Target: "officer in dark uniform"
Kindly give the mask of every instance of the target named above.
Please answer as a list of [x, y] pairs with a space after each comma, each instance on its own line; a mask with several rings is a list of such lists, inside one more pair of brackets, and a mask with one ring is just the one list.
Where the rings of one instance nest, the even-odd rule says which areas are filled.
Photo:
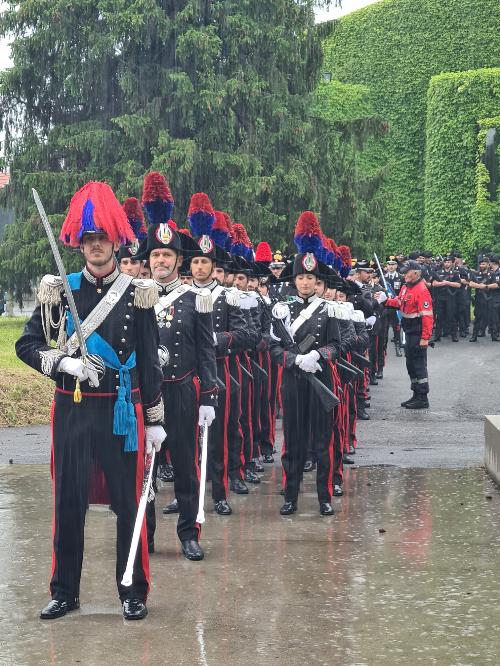
[[450, 334], [453, 342], [458, 342], [458, 318], [457, 297], [461, 284], [460, 276], [453, 266], [453, 257], [448, 256], [443, 259], [443, 267], [435, 271], [432, 282], [432, 286], [436, 301], [436, 322], [435, 341], [440, 341], [442, 335], [445, 337]]
[[453, 253], [454, 261], [454, 267], [460, 277], [460, 281], [461, 285], [456, 297], [457, 299], [457, 313], [459, 332], [460, 337], [465, 338], [469, 332], [470, 317], [471, 297], [469, 285], [470, 276], [470, 272], [468, 268], [464, 263], [461, 255], [458, 251]]
[[382, 308], [373, 297], [375, 291], [372, 284], [372, 278], [374, 271], [367, 260], [358, 260], [354, 267], [356, 272], [355, 277], [355, 281], [361, 289], [363, 296], [372, 302], [373, 309], [373, 314], [367, 319], [367, 323], [370, 343], [369, 348], [369, 357], [371, 362], [369, 383], [372, 385], [378, 385], [377, 372], [379, 333], [380, 326], [379, 321]]
[[490, 257], [490, 267], [489, 276], [486, 282], [486, 291], [490, 295], [488, 325], [492, 341], [500, 341], [500, 256], [493, 254]]
[[[390, 291], [390, 296], [398, 296], [402, 285], [402, 279], [400, 274], [398, 271], [398, 265], [395, 257], [390, 256], [386, 264], [387, 270], [385, 274], [385, 279]], [[400, 357], [402, 356], [401, 345], [401, 322], [396, 309], [387, 309], [386, 323], [387, 325], [386, 344], [389, 338], [389, 329], [392, 328], [396, 351], [396, 355]]]
[[473, 332], [469, 342], [476, 342], [478, 337], [485, 337], [485, 332], [488, 325], [489, 303], [491, 299], [491, 295], [486, 286], [489, 279], [489, 262], [486, 256], [479, 257], [479, 270], [471, 272], [469, 283], [470, 288], [475, 290], [474, 316]]
[[192, 196], [189, 208], [188, 217], [193, 238], [191, 243], [188, 261], [193, 278], [193, 286], [199, 289], [209, 289], [212, 295], [214, 339], [216, 345], [217, 373], [220, 388], [215, 420], [209, 432], [208, 467], [207, 476], [212, 482], [212, 497], [216, 513], [220, 515], [230, 515], [233, 511], [227, 500], [229, 452], [228, 447], [228, 425], [230, 405], [231, 379], [229, 368], [229, 356], [236, 350], [246, 347], [248, 339], [245, 318], [240, 307], [240, 296], [237, 290], [223, 287], [213, 276], [216, 266], [224, 272], [224, 266], [229, 257], [226, 252], [215, 243], [216, 238], [220, 241], [220, 234], [214, 234], [215, 212], [207, 195], [200, 193]]
[[[309, 432], [314, 426], [317, 463], [317, 489], [321, 515], [332, 515], [334, 511], [331, 502], [333, 491], [334, 451], [334, 411], [317, 410], [317, 402], [305, 373], [317, 374], [326, 385], [334, 389], [334, 364], [340, 347], [340, 330], [331, 305], [316, 296], [314, 289], [319, 272], [317, 259], [314, 253], [321, 245], [321, 232], [318, 220], [313, 213], [307, 211], [299, 217], [295, 232], [295, 240], [299, 253], [295, 258], [293, 266], [293, 276], [298, 295], [292, 302], [276, 304], [273, 309], [273, 321], [270, 334], [271, 355], [283, 368], [282, 391], [284, 444], [282, 453], [285, 487], [285, 502], [279, 511], [283, 515], [293, 514], [297, 509], [297, 502], [304, 465]], [[300, 353], [291, 349], [286, 338], [284, 340], [281, 324], [291, 332], [296, 343], [301, 343], [309, 334], [314, 341], [311, 350]]]
[[[139, 259], [149, 259], [153, 276], [158, 288], [159, 300], [156, 311], [160, 342], [159, 353], [162, 361], [164, 402], [169, 405], [166, 415], [167, 442], [174, 470], [174, 488], [179, 514], [177, 530], [184, 556], [190, 560], [201, 560], [205, 555], [199, 543], [201, 527], [196, 521], [199, 501], [199, 426], [210, 426], [214, 419], [217, 402], [217, 371], [212, 320], [213, 305], [211, 292], [207, 289], [197, 289], [181, 283], [178, 272], [183, 262], [183, 255], [188, 253], [182, 245], [191, 241], [186, 234], [176, 232], [169, 225], [173, 208], [173, 199], [166, 181], [160, 173], [152, 172], [145, 177], [142, 201], [147, 213], [149, 223], [147, 237], [137, 255]], [[151, 543], [154, 532], [154, 501], [149, 504], [148, 538]]]
[[91, 182], [74, 195], [59, 238], [67, 245], [80, 248], [86, 262], [84, 270], [68, 276], [90, 356], [82, 359], [79, 343], [74, 333], [74, 325], [60, 276], [44, 276], [38, 294], [39, 303], [16, 345], [16, 352], [21, 360], [57, 382], [51, 416], [52, 428], [51, 472], [54, 486], [53, 563], [50, 587], [52, 600], [41, 613], [41, 619], [55, 619], [79, 607], [79, 590], [83, 557], [85, 516], [89, 502], [89, 488], [96, 488], [103, 477], [92, 472], [96, 464], [102, 471], [109, 496], [93, 497], [90, 501], [109, 504], [117, 517], [116, 578], [125, 620], [138, 620], [147, 616], [146, 599], [149, 588], [149, 570], [146, 531], [143, 527], [133, 573], [133, 585], [129, 589], [121, 584], [129, 553], [144, 473], [144, 452], [160, 447], [165, 435], [162, 425], [164, 416], [161, 388], [162, 379], [157, 349], [158, 336], [153, 307], [158, 298], [153, 281], [135, 280], [118, 272], [114, 255], [121, 240], [134, 240], [122, 208], [107, 183]]

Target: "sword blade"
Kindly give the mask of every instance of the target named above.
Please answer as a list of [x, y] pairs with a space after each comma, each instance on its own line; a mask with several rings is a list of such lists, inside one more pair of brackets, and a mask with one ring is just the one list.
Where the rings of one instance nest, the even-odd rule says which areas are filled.
[[72, 291], [69, 284], [65, 268], [53, 233], [42, 203], [36, 190], [32, 188], [33, 196], [44, 228], [53, 254], [60, 277], [61, 277], [69, 308], [74, 322], [75, 331], [83, 358], [88, 355], [86, 343], [81, 327], [77, 310]]

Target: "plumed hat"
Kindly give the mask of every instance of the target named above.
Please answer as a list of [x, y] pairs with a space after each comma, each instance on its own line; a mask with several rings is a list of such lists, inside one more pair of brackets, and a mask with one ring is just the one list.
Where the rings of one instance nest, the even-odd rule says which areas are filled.
[[147, 236], [147, 230], [145, 224], [143, 211], [140, 205], [139, 200], [135, 197], [129, 197], [124, 201], [123, 208], [133, 232], [138, 241], [142, 241]]
[[155, 224], [166, 223], [171, 219], [174, 206], [174, 201], [168, 184], [164, 176], [158, 172], [151, 172], [145, 175], [143, 188], [142, 201], [148, 220], [148, 224]]

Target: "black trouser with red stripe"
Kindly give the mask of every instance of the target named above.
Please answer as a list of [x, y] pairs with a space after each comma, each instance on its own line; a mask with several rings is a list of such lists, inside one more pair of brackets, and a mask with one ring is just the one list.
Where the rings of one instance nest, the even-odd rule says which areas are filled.
[[212, 498], [216, 502], [227, 498], [228, 482], [228, 421], [230, 406], [230, 387], [229, 364], [227, 358], [217, 359], [217, 377], [225, 385], [225, 390], [220, 390], [218, 396], [218, 404], [215, 409], [216, 417], [209, 430], [208, 447], [208, 465], [207, 476], [212, 482]]
[[[165, 410], [165, 429], [167, 433], [167, 445], [169, 450], [174, 471], [174, 492], [179, 505], [179, 516], [177, 526], [177, 533], [180, 541], [189, 540], [199, 540], [200, 532], [200, 526], [196, 521], [199, 502], [199, 478], [200, 480], [198, 430], [199, 396], [199, 387], [197, 378], [190, 375], [179, 381], [164, 381], [162, 388], [164, 404], [169, 406]], [[151, 514], [155, 512], [155, 501], [148, 503], [148, 540], [153, 541], [155, 521]]]
[[146, 599], [149, 587], [149, 564], [146, 539], [146, 529], [144, 524], [134, 566], [132, 587], [124, 588], [121, 584], [129, 553], [144, 473], [144, 426], [141, 405], [136, 405], [138, 452], [124, 452], [124, 436], [113, 436], [114, 398], [94, 397], [84, 394], [82, 403], [74, 403], [72, 394], [56, 392], [52, 412], [52, 454], [51, 463], [54, 491], [53, 567], [50, 588], [53, 599], [72, 601], [79, 597], [81, 572], [83, 558], [85, 517], [89, 502], [89, 482], [93, 465], [97, 464], [104, 474], [108, 492], [111, 508], [117, 517], [116, 566], [116, 578], [120, 599], [131, 598]]
[[244, 465], [245, 469], [251, 469], [254, 455], [252, 414], [253, 388], [252, 369], [248, 355], [245, 353], [240, 356], [240, 361], [241, 365], [247, 372], [242, 371], [241, 378], [241, 411], [240, 420], [241, 430], [243, 437], [243, 445]]
[[228, 446], [228, 458], [229, 478], [232, 480], [243, 480], [244, 461], [243, 448], [243, 437], [240, 424], [241, 408], [241, 391], [242, 375], [238, 357], [234, 356], [229, 356], [229, 370], [231, 375], [239, 385], [239, 388], [233, 381], [231, 383], [229, 416], [227, 428]]
[[[317, 489], [319, 502], [330, 502], [333, 490], [334, 450], [334, 411], [325, 412], [315, 397], [308, 380], [291, 369], [284, 369], [282, 377], [283, 430], [284, 440], [282, 453], [285, 487], [285, 501], [297, 501], [303, 474], [303, 470], [309, 433], [313, 431], [317, 463]], [[327, 372], [323, 372], [320, 379], [332, 389], [333, 381], [329, 381]]]
[[253, 384], [252, 420], [253, 440], [253, 456], [256, 457], [260, 454], [272, 454], [273, 446], [271, 439], [271, 406], [270, 402], [271, 384], [271, 380], [270, 357], [268, 352], [258, 352], [255, 356], [255, 363], [264, 370], [265, 374], [252, 365], [252, 371], [254, 379]]

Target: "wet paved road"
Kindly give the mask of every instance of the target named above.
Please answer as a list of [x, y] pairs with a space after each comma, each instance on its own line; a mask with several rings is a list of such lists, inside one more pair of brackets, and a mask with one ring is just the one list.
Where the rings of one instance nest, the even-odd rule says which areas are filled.
[[[336, 501], [336, 517], [320, 518], [311, 475], [307, 477], [297, 516], [280, 518], [279, 467], [265, 472], [263, 483], [248, 496], [231, 498], [235, 514], [227, 520], [208, 512], [202, 540], [208, 556], [203, 563], [189, 563], [181, 557], [175, 534], [175, 519], [161, 515], [156, 554], [152, 557], [152, 591], [149, 603], [150, 616], [144, 623], [123, 623], [114, 585], [114, 517], [106, 510], [91, 510], [88, 517], [81, 610], [50, 624], [37, 620], [37, 611], [45, 604], [50, 560], [51, 493], [47, 465], [0, 465], [0, 665], [137, 664], [143, 666], [196, 664], [201, 666], [338, 664], [352, 666], [435, 664], [442, 666], [498, 664], [500, 651], [500, 493], [482, 470], [482, 414], [499, 412], [495, 377], [500, 359], [500, 346], [482, 344], [472, 357], [469, 343], [448, 344], [431, 356], [432, 413], [408, 413], [395, 406], [407, 396], [407, 384], [400, 360], [391, 358], [385, 380], [373, 390], [372, 421], [360, 424], [361, 445], [356, 466], [346, 472], [346, 497]], [[12, 456], [16, 462], [45, 461], [48, 453], [44, 432], [20, 438], [0, 432], [1, 461]], [[171, 488], [161, 490], [159, 506], [171, 498]]]

